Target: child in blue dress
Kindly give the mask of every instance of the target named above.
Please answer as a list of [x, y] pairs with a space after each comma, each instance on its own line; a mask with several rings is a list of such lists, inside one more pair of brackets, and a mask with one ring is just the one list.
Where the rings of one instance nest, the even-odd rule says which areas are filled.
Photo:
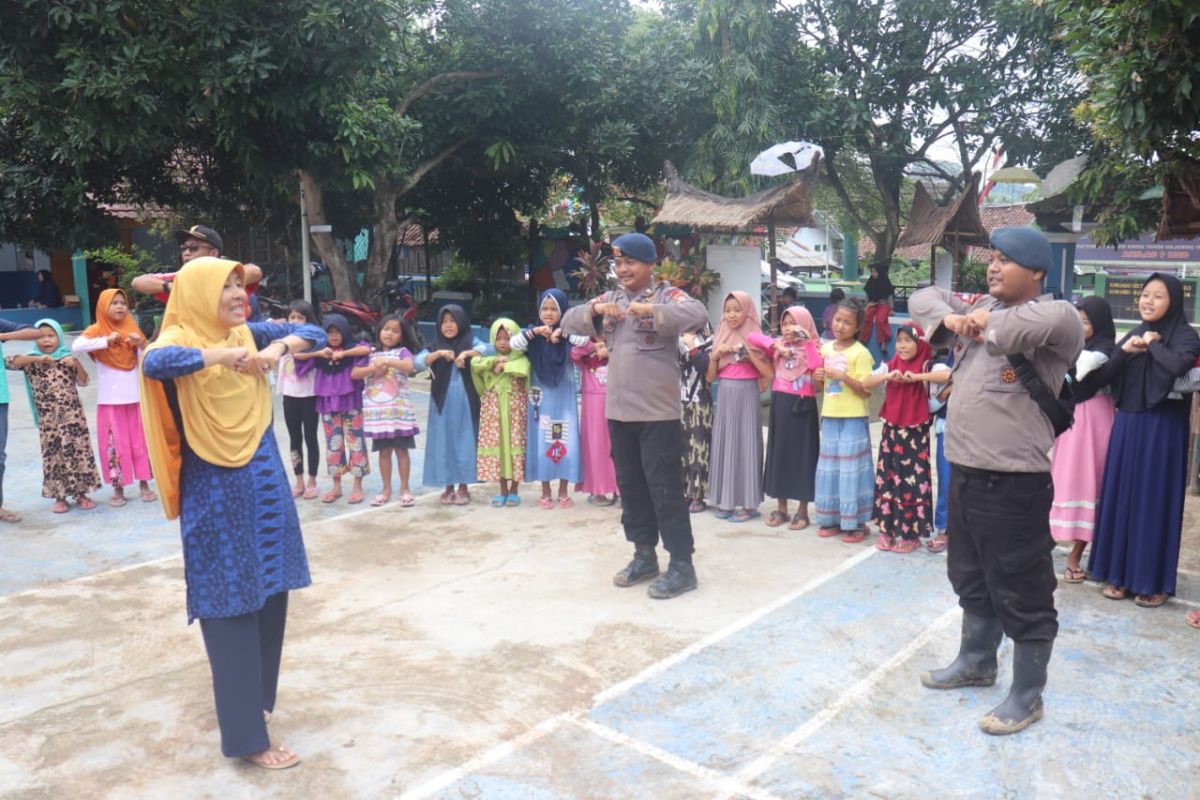
[[533, 367], [533, 383], [529, 398], [525, 478], [542, 482], [542, 495], [537, 505], [544, 509], [554, 509], [551, 481], [558, 479], [558, 506], [565, 509], [575, 505], [569, 495], [568, 484], [582, 481], [578, 407], [573, 364], [570, 359], [571, 346], [585, 346], [590, 340], [585, 336], [567, 336], [560, 328], [561, 319], [568, 307], [567, 296], [559, 289], [549, 289], [541, 295], [539, 306], [540, 325], [528, 327], [512, 338], [511, 346], [514, 350], [527, 353]]
[[478, 437], [480, 402], [470, 371], [470, 359], [493, 353], [491, 346], [474, 337], [469, 316], [463, 308], [453, 303], [439, 309], [436, 334], [428, 346], [415, 359], [415, 370], [429, 369], [432, 375], [431, 398], [429, 410], [423, 476], [423, 485], [445, 487], [438, 501], [444, 505], [467, 505], [470, 501], [468, 484], [477, 482], [476, 442]]

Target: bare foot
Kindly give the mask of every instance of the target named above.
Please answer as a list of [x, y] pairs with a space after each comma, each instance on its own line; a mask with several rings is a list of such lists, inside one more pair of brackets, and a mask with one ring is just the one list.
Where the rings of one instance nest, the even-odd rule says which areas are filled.
[[255, 754], [243, 756], [244, 760], [257, 766], [267, 769], [277, 770], [290, 768], [300, 763], [300, 757], [294, 752], [285, 746], [279, 745]]

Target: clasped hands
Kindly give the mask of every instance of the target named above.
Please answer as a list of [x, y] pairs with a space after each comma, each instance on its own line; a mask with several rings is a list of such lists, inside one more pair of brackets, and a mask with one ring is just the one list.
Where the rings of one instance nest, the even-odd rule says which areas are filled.
[[627, 315], [642, 318], [652, 315], [654, 311], [654, 304], [645, 302], [631, 302], [623, 309], [616, 302], [594, 303], [592, 309], [594, 316], [605, 316], [615, 321], [623, 320]]
[[283, 347], [277, 343], [273, 343], [253, 353], [246, 347], [240, 347], [222, 348], [217, 363], [241, 373], [258, 374], [264, 374], [273, 370], [277, 367], [279, 359], [283, 354]]
[[1122, 350], [1127, 353], [1132, 354], [1144, 353], [1153, 342], [1162, 340], [1161, 334], [1155, 331], [1147, 331], [1141, 334], [1133, 336], [1127, 339], [1122, 345]]
[[107, 338], [108, 347], [113, 348], [120, 344], [123, 340], [135, 348], [139, 348], [145, 345], [146, 341], [144, 337], [138, 333], [131, 333], [127, 336], [123, 336], [119, 331], [113, 331]]
[[465, 367], [467, 359], [480, 355], [476, 350], [467, 350], [463, 351], [456, 356], [452, 350], [447, 349], [432, 351], [427, 358], [426, 365], [432, 365], [436, 360], [443, 359], [454, 362], [455, 366], [461, 369]]
[[978, 309], [966, 314], [949, 314], [944, 318], [942, 323], [945, 328], [958, 335], [977, 342], [983, 342], [983, 335], [986, 330], [991, 312], [985, 309]]

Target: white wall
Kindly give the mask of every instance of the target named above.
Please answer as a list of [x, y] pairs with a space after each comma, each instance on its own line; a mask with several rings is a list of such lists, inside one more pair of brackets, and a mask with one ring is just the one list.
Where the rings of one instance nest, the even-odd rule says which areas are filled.
[[705, 249], [707, 269], [719, 273], [720, 282], [709, 295], [708, 304], [709, 317], [715, 331], [722, 314], [724, 300], [728, 293], [735, 290], [746, 291], [759, 304], [762, 292], [761, 279], [761, 250], [757, 247], [743, 247], [710, 245]]

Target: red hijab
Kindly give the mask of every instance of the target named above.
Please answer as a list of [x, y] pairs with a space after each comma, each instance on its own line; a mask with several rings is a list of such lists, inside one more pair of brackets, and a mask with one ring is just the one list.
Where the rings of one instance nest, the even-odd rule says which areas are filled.
[[[888, 382], [884, 402], [880, 411], [880, 416], [893, 426], [906, 427], [919, 425], [929, 420], [928, 389], [924, 382], [908, 383]], [[915, 325], [899, 326], [896, 334], [897, 342], [901, 334], [905, 334], [916, 342], [916, 352], [911, 359], [902, 359], [898, 352], [887, 363], [888, 370], [904, 373], [921, 373], [932, 358], [932, 348], [923, 338], [923, 332]]]

